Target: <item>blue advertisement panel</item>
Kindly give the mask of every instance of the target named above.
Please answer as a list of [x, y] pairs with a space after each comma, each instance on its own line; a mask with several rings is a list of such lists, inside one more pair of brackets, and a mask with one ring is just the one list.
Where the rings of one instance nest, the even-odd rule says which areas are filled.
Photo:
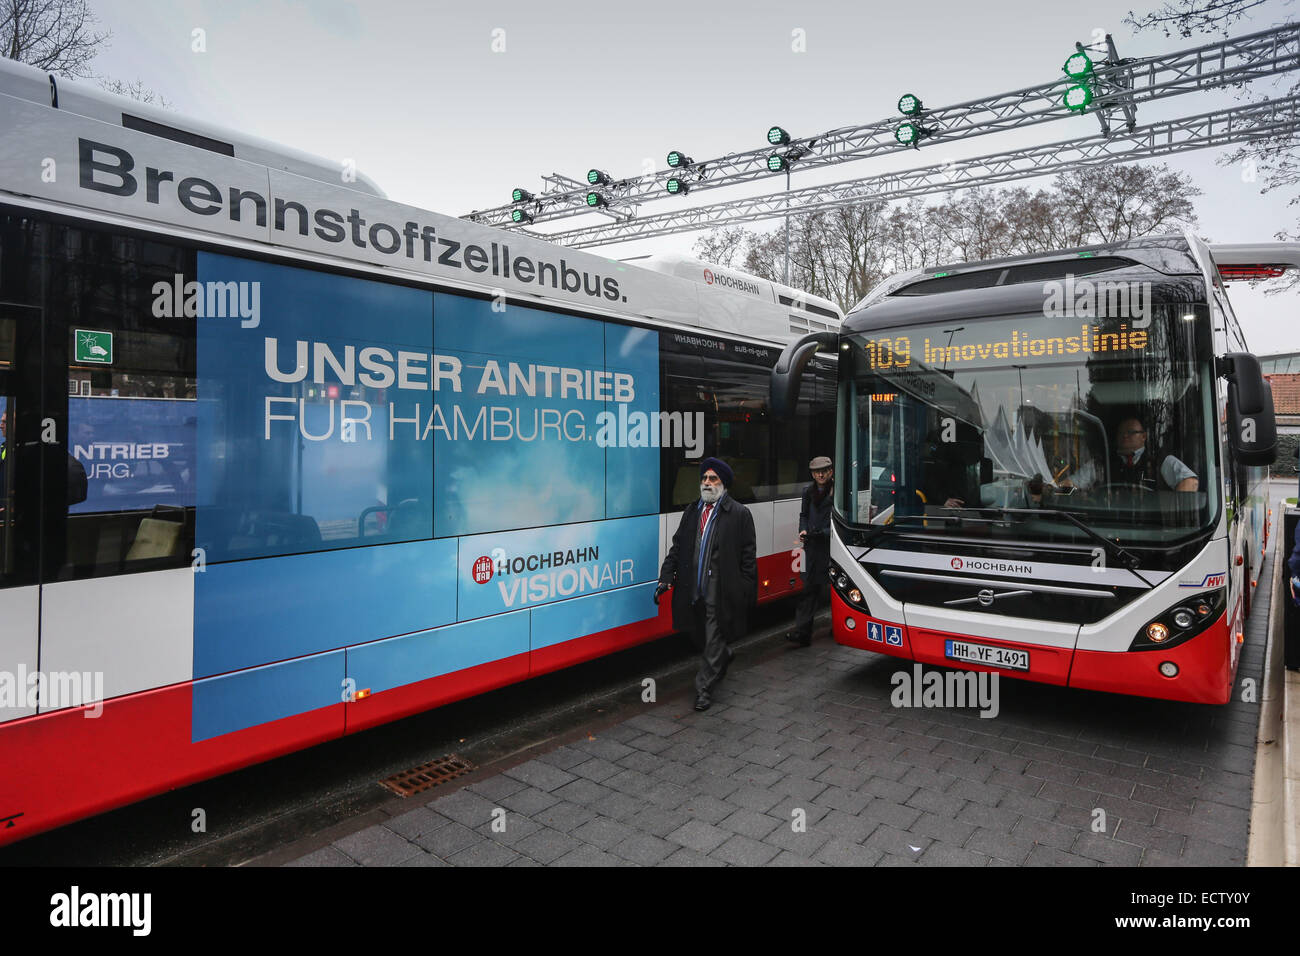
[[[210, 565], [196, 584], [194, 674], [199, 678], [546, 605], [545, 634], [531, 633], [517, 614], [506, 641], [512, 653], [570, 638], [655, 616], [645, 589], [657, 576], [661, 434], [658, 333], [575, 316], [200, 252], [197, 294], [240, 302], [239, 311], [200, 314], [197, 323], [197, 395], [191, 414], [189, 498], [196, 506], [196, 541]], [[487, 646], [467, 650], [476, 664], [491, 659]]]
[[229, 288], [252, 307], [229, 318], [201, 317], [198, 322], [197, 541], [210, 562], [657, 513], [659, 498], [659, 345], [657, 332], [556, 313], [202, 253], [199, 257], [200, 289]]
[[87, 474], [87, 500], [69, 508], [70, 513], [148, 510], [157, 505], [187, 507], [195, 505], [195, 455], [197, 403], [192, 400], [174, 400], [101, 397], [70, 397], [68, 401], [70, 452]]
[[456, 377], [438, 391], [435, 468], [438, 499], [435, 521], [436, 535], [459, 535], [602, 519], [621, 515], [658, 513], [659, 477], [657, 439], [652, 447], [650, 422], [658, 403], [658, 333], [524, 307], [437, 293], [435, 297], [435, 341], [439, 359]]
[[606, 403], [603, 417], [598, 424], [596, 441], [605, 450], [606, 518], [658, 513], [660, 504], [660, 447], [674, 441], [683, 442], [681, 413], [660, 417], [660, 391], [659, 332], [652, 330], [605, 323], [605, 367], [617, 376], [626, 375], [634, 385], [633, 394], [627, 402], [611, 401]]
[[[658, 520], [657, 515], [520, 531], [497, 533], [461, 538], [459, 553], [458, 617], [463, 621], [655, 580], [658, 572]], [[646, 616], [653, 616], [654, 608], [651, 603]]]
[[431, 407], [432, 294], [400, 286], [200, 253], [200, 289], [235, 288], [243, 301], [255, 304], [252, 317], [198, 318], [199, 463], [196, 538], [210, 562], [432, 537], [433, 442], [424, 432]]

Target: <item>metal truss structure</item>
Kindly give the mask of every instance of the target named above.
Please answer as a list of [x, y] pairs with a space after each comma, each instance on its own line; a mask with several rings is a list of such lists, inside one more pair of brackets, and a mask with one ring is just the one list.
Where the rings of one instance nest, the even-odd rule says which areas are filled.
[[582, 227], [543, 236], [549, 241], [583, 248], [695, 230], [722, 223], [737, 224], [879, 200], [894, 200], [1063, 172], [1088, 166], [1130, 161], [1290, 134], [1300, 128], [1300, 95], [1153, 124], [1127, 132], [1048, 144], [942, 164], [794, 190], [765, 196], [743, 198], [656, 215]]
[[[1065, 90], [1078, 81], [1069, 78], [963, 103], [832, 131], [767, 147], [594, 186], [555, 173], [544, 178], [548, 188], [526, 204], [506, 205], [464, 216], [478, 222], [516, 228], [510, 213], [524, 208], [534, 224], [598, 212], [603, 221], [555, 233], [534, 233], [549, 240], [585, 247], [692, 230], [724, 223], [747, 222], [870, 199], [890, 199], [1035, 176], [1100, 162], [1124, 161], [1241, 141], [1254, 135], [1284, 135], [1297, 129], [1294, 106], [1288, 99], [1138, 128], [1135, 109], [1142, 103], [1197, 91], [1228, 87], [1300, 68], [1300, 23], [1283, 27], [1228, 39], [1166, 55], [1122, 60], [1107, 35], [1106, 59], [1096, 64], [1091, 81], [1095, 96], [1088, 108], [1101, 122], [1101, 135], [886, 175], [677, 210], [647, 217], [639, 214], [644, 203], [683, 201], [667, 193], [662, 182], [669, 176], [680, 177], [696, 192], [781, 176], [768, 168], [767, 158], [775, 152], [788, 157], [802, 171], [886, 155], [905, 149], [893, 137], [898, 124], [908, 119], [923, 126], [926, 147], [1068, 118], [1075, 115], [1061, 103]], [[587, 191], [599, 191], [610, 205], [594, 208], [586, 205]], [[1251, 120], [1290, 115], [1290, 121], [1269, 121], [1252, 133]], [[1119, 132], [1112, 132], [1111, 120], [1118, 112], [1123, 119]]]

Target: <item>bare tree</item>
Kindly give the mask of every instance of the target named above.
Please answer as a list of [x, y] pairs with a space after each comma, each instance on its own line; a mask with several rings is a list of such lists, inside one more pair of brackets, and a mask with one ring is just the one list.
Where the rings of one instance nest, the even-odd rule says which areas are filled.
[[738, 269], [745, 256], [745, 253], [755, 234], [741, 227], [737, 226], [712, 231], [697, 239], [693, 247], [694, 254], [699, 258], [718, 265]]
[[920, 198], [912, 198], [904, 205], [896, 206], [890, 213], [886, 235], [887, 252], [885, 258], [889, 264], [886, 275], [936, 265], [947, 257], [946, 245], [936, 222], [936, 207], [926, 205]]
[[171, 109], [171, 103], [155, 91], [143, 84], [139, 79], [129, 82], [103, 77], [97, 77], [98, 84], [108, 92], [128, 97], [146, 104], [155, 105], [164, 109]]
[[1166, 36], [1172, 36], [1176, 33], [1183, 37], [1190, 37], [1197, 33], [1205, 33], [1221, 31], [1227, 36], [1227, 28], [1244, 18], [1253, 9], [1264, 5], [1270, 0], [1170, 0], [1154, 11], [1138, 16], [1131, 10], [1123, 22], [1137, 30], [1161, 28]]
[[966, 261], [984, 260], [1011, 254], [1012, 236], [1003, 211], [1002, 193], [976, 187], [965, 191], [937, 207], [932, 222], [957, 260]]
[[88, 7], [87, 0], [0, 0], [0, 49], [5, 57], [35, 66], [43, 70], [71, 77], [86, 77], [92, 75], [89, 65], [110, 34], [93, 30], [97, 20]]
[[[1175, 32], [1185, 37], [1198, 33], [1219, 32], [1243, 19], [1250, 13], [1261, 13], [1293, 6], [1293, 0], [1288, 0], [1274, 7], [1266, 7], [1267, 0], [1169, 0], [1157, 10], [1138, 18], [1131, 12], [1125, 21], [1137, 30], [1159, 28], [1168, 36]], [[1218, 160], [1221, 166], [1235, 166], [1261, 183], [1261, 193], [1266, 194], [1280, 190], [1289, 195], [1287, 206], [1300, 206], [1300, 130], [1281, 135], [1275, 134], [1248, 142], [1233, 149]], [[1285, 279], [1267, 282], [1268, 295], [1300, 289], [1300, 275], [1289, 272]], [[1291, 229], [1277, 232], [1274, 238], [1279, 240], [1300, 239], [1300, 217]], [[1246, 101], [1261, 102], [1277, 93], [1254, 93], [1244, 90], [1238, 96]], [[1289, 84], [1288, 95], [1300, 93], [1300, 79]]]
[[[880, 281], [898, 273], [948, 263], [996, 258], [1125, 240], [1196, 224], [1193, 199], [1201, 193], [1187, 177], [1165, 166], [1095, 166], [1058, 176], [1050, 189], [970, 189], [928, 205], [918, 197], [894, 206], [864, 194], [861, 203], [792, 216], [789, 241], [790, 285], [834, 301], [846, 312]], [[764, 234], [734, 226], [709, 233], [695, 243], [696, 254], [773, 281], [785, 282], [786, 239], [783, 227]], [[1296, 157], [1278, 154], [1276, 163], [1296, 165]]]
[[1202, 194], [1188, 176], [1175, 172], [1165, 165], [1153, 166], [1128, 164], [1090, 167], [1057, 175], [1056, 187], [1061, 203], [1058, 213], [1084, 224], [1083, 243], [1110, 243], [1168, 231], [1185, 226], [1194, 226], [1196, 222], [1192, 199]]

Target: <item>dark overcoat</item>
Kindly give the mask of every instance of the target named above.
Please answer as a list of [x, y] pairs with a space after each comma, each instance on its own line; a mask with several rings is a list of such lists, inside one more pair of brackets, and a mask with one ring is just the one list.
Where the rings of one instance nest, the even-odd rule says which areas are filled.
[[[749, 612], [757, 600], [756, 536], [753, 518], [747, 507], [727, 495], [718, 505], [718, 512], [713, 518], [712, 540], [716, 549], [714, 572], [718, 577], [718, 616], [724, 639], [729, 642], [746, 634]], [[685, 509], [659, 576], [660, 584], [672, 585], [672, 612], [674, 629], [688, 632], [696, 625], [693, 611], [696, 533], [703, 507], [698, 499]]]
[[813, 582], [820, 583], [826, 579], [829, 568], [830, 533], [833, 487], [829, 487], [825, 496], [818, 502], [815, 496], [816, 486], [815, 482], [805, 487], [802, 496], [799, 530], [808, 533], [804, 543], [805, 557], [804, 586], [808, 587]]

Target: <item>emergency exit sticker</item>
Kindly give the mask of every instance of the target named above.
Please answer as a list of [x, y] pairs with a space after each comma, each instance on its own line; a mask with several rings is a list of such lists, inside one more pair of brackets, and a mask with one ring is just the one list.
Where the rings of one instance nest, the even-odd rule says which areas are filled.
[[75, 340], [74, 361], [78, 363], [111, 365], [113, 361], [113, 333], [105, 331], [98, 331], [75, 329]]

